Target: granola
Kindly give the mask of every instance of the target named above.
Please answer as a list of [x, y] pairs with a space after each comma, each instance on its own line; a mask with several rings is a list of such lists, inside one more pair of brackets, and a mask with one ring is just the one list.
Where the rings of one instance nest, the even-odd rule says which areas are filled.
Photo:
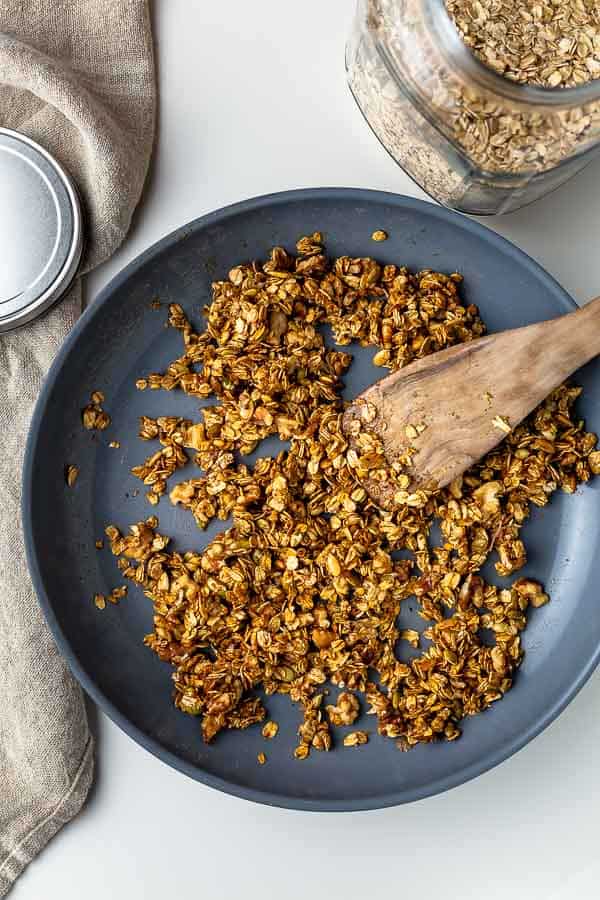
[[511, 427], [509, 420], [503, 416], [497, 415], [492, 419], [492, 423], [494, 427], [506, 434], [510, 433]]
[[[196, 331], [179, 305], [170, 306], [169, 321], [183, 338], [183, 353], [164, 370], [142, 379], [149, 389], [176, 390], [217, 401], [193, 420], [172, 416], [141, 419], [140, 438], [160, 445], [133, 473], [149, 487], [157, 502], [167, 492], [169, 477], [192, 461], [200, 471], [170, 488], [169, 501], [188, 511], [201, 530], [216, 518], [233, 522], [202, 550], [172, 550], [154, 515], [123, 533], [113, 525], [105, 530], [122, 575], [141, 587], [154, 606], [154, 627], [144, 643], [173, 668], [174, 702], [180, 710], [201, 718], [201, 732], [208, 742], [225, 728], [246, 728], [267, 718], [263, 700], [253, 692], [286, 694], [304, 710], [295, 757], [304, 760], [312, 750], [327, 751], [333, 746], [332, 728], [354, 723], [360, 711], [357, 694], [363, 694], [380, 732], [402, 747], [460, 736], [460, 719], [485, 710], [509, 690], [522, 657], [521, 636], [530, 609], [542, 606], [549, 598], [537, 581], [521, 578], [502, 588], [486, 582], [479, 571], [490, 556], [500, 576], [511, 576], [527, 562], [522, 530], [533, 506], [544, 507], [558, 488], [570, 493], [600, 468], [597, 440], [573, 410], [580, 388], [562, 385], [481, 462], [444, 489], [383, 509], [364, 488], [364, 474], [398, 479], [376, 446], [353, 449], [342, 431], [342, 379], [353, 359], [343, 348], [354, 341], [372, 348], [383, 366], [392, 370], [444, 347], [476, 338], [486, 330], [475, 306], [462, 303], [459, 276], [381, 264], [370, 258], [328, 260], [319, 232], [299, 240], [296, 255], [275, 247], [266, 263], [236, 265], [226, 280], [215, 283], [205, 331]], [[250, 464], [242, 458], [272, 434], [290, 443], [288, 449]], [[416, 597], [425, 631], [403, 626], [403, 603]], [[400, 661], [397, 647], [402, 637], [416, 648], [408, 662]], [[347, 747], [365, 744], [368, 734], [356, 730], [342, 740]], [[336, 702], [323, 705], [328, 682], [341, 690]], [[320, 328], [330, 326], [337, 348], [327, 346]], [[262, 735], [273, 737], [275, 723], [265, 722]], [[492, 646], [482, 640], [481, 628], [494, 635]], [[431, 539], [434, 522], [440, 528], [441, 542]]]
[[327, 705], [326, 710], [331, 724], [335, 726], [350, 725], [354, 723], [360, 713], [360, 707], [358, 699], [355, 695], [349, 692], [342, 692], [338, 697], [336, 705]]
[[265, 739], [270, 740], [274, 738], [277, 735], [279, 727], [277, 723], [273, 721], [269, 721], [262, 727], [262, 734]]
[[368, 734], [363, 731], [357, 731], [349, 734], [344, 737], [343, 742], [344, 747], [352, 747], [364, 745], [368, 742]]
[[70, 464], [65, 467], [65, 477], [66, 483], [68, 487], [73, 487], [75, 484], [79, 475], [79, 469], [75, 464]]
[[103, 409], [102, 405], [105, 400], [104, 394], [99, 391], [94, 391], [91, 395], [89, 404], [82, 410], [82, 421], [83, 425], [86, 430], [97, 430], [104, 431], [110, 424], [111, 420], [109, 414]]
[[105, 610], [107, 601], [114, 605], [118, 605], [119, 601], [128, 593], [128, 586], [124, 585], [113, 589], [108, 595], [98, 594], [94, 594], [94, 603], [97, 608], [101, 610]]

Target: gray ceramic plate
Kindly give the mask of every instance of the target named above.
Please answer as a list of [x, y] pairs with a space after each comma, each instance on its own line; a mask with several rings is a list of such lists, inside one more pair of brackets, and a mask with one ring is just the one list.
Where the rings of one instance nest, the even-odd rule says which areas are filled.
[[[259, 728], [222, 735], [209, 748], [201, 742], [198, 721], [177, 711], [171, 704], [170, 669], [141, 644], [152, 622], [150, 603], [134, 588], [120, 605], [98, 613], [91, 599], [94, 592], [107, 592], [122, 581], [108, 550], [97, 552], [93, 546], [107, 522], [125, 527], [151, 513], [129, 469], [144, 459], [149, 447], [135, 438], [138, 415], [195, 414], [191, 398], [160, 392], [136, 392], [135, 379], [166, 364], [180, 352], [179, 334], [164, 328], [165, 312], [151, 309], [151, 300], [177, 301], [199, 322], [198, 308], [210, 298], [210, 283], [242, 259], [262, 258], [274, 243], [292, 247], [299, 234], [324, 230], [330, 254], [377, 255], [380, 260], [465, 273], [467, 297], [478, 304], [491, 330], [515, 327], [570, 311], [573, 305], [567, 294], [526, 255], [481, 225], [435, 206], [395, 195], [350, 189], [315, 189], [255, 199], [215, 212], [175, 232], [131, 264], [106, 288], [81, 319], [60, 352], [37, 404], [26, 454], [23, 515], [30, 569], [44, 612], [66, 659], [90, 696], [135, 740], [172, 766], [209, 785], [249, 799], [298, 809], [351, 810], [389, 806], [434, 794], [466, 781], [510, 756], [543, 729], [578, 691], [597, 664], [600, 644], [599, 564], [599, 484], [584, 487], [573, 497], [555, 496], [547, 510], [535, 513], [525, 532], [531, 560], [525, 572], [544, 581], [553, 598], [548, 606], [533, 612], [524, 639], [526, 656], [513, 690], [491, 710], [466, 722], [461, 740], [400, 753], [392, 741], [374, 736], [364, 749], [317, 754], [300, 763], [291, 758], [299, 712], [283, 697], [268, 698], [269, 713], [281, 724], [280, 736], [267, 746], [268, 765], [258, 766], [255, 755], [265, 747]], [[200, 548], [218, 529], [201, 534], [184, 514], [163, 500], [157, 510], [163, 531], [174, 536], [178, 546]], [[94, 389], [104, 390], [112, 420], [111, 429], [97, 436], [82, 430], [80, 411]], [[593, 430], [600, 431], [600, 368], [593, 364], [578, 377], [586, 389], [580, 410]], [[359, 351], [347, 383], [348, 398], [381, 375], [370, 363], [370, 353]], [[64, 488], [64, 465], [75, 462], [82, 472], [73, 490]], [[374, 245], [369, 236], [378, 227], [389, 231], [389, 241]], [[405, 625], [419, 621], [411, 608], [402, 608]], [[107, 447], [111, 438], [121, 441], [120, 451]], [[359, 723], [372, 731], [372, 718]]]

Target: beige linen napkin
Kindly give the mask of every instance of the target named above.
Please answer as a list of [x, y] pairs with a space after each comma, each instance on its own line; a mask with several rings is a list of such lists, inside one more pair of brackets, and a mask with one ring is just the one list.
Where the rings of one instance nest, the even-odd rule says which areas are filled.
[[[80, 810], [90, 786], [93, 769], [93, 747], [81, 692], [55, 648], [32, 590], [25, 562], [19, 511], [22, 458], [31, 412], [43, 377], [55, 353], [81, 310], [81, 291], [77, 284], [60, 305], [39, 321], [0, 338], [0, 582], [0, 897], [5, 895], [18, 875], [56, 832]], [[0, 125], [27, 133], [55, 155], [75, 177], [82, 194], [87, 221], [85, 271], [109, 257], [124, 238], [144, 182], [153, 143], [155, 92], [148, 0], [0, 0]]]

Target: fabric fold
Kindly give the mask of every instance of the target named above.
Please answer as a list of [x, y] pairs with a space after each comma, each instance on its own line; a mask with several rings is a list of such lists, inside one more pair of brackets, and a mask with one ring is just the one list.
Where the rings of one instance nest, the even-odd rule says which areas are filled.
[[[21, 872], [51, 838], [83, 805], [93, 778], [93, 740], [88, 727], [82, 692], [57, 651], [34, 594], [27, 571], [20, 521], [20, 488], [23, 454], [31, 415], [45, 372], [81, 310], [81, 289], [78, 281], [63, 300], [45, 316], [17, 331], [0, 336], [0, 431], [3, 436], [3, 452], [0, 456], [0, 621], [0, 896], [4, 896]], [[58, 159], [73, 176], [82, 195], [86, 222], [86, 246], [82, 271], [88, 271], [110, 256], [124, 239], [145, 181], [153, 144], [156, 97], [148, 0], [1, 0], [0, 5], [0, 126], [17, 130], [35, 140]]]

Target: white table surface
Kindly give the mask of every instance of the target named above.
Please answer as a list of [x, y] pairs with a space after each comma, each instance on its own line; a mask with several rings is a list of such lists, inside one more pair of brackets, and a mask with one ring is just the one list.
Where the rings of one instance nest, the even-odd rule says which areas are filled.
[[[444, 795], [396, 809], [344, 815], [300, 813], [259, 806], [218, 793], [171, 770], [137, 746], [98, 711], [92, 717], [97, 739], [97, 780], [85, 811], [56, 837], [15, 886], [13, 900], [121, 900], [159, 900], [197, 896], [224, 900], [264, 898], [349, 900], [409, 895], [421, 898], [584, 900], [600, 897], [600, 677], [596, 674], [557, 722], [513, 758], [483, 776]], [[87, 283], [91, 297], [132, 258], [174, 228], [210, 210], [247, 197], [290, 188], [324, 185], [361, 186], [423, 196], [386, 155], [364, 124], [345, 85], [343, 54], [355, 0], [257, 0], [156, 0], [155, 21], [161, 100], [158, 146], [145, 200], [126, 246]], [[487, 223], [530, 253], [581, 302], [600, 290], [600, 165], [593, 165], [567, 186], [528, 209]]]

